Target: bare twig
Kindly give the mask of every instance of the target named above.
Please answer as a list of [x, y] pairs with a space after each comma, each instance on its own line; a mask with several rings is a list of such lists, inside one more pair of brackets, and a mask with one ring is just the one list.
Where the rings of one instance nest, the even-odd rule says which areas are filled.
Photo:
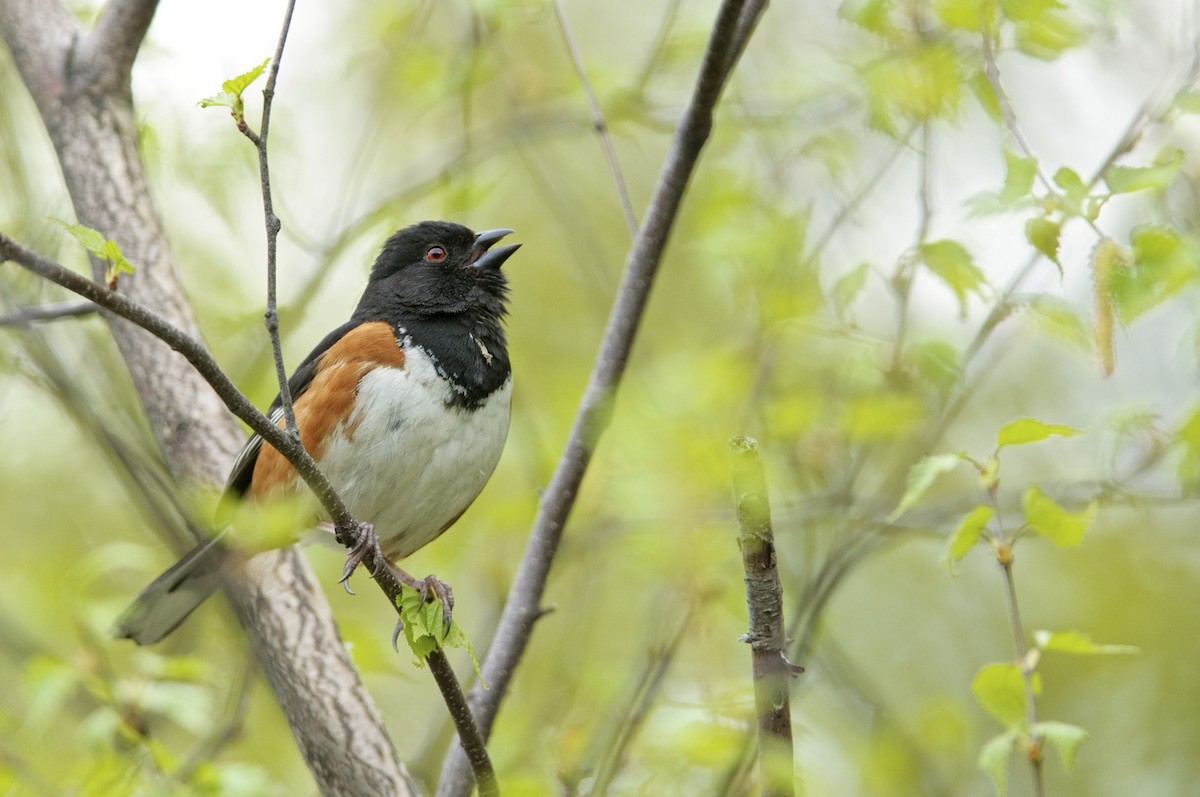
[[448, 660], [442, 650], [436, 650], [426, 658], [437, 684], [443, 695], [478, 787], [479, 797], [496, 797], [500, 793], [494, 769], [486, 748], [486, 742], [473, 718], [470, 707]]
[[[739, 23], [739, 19], [755, 19], [765, 7], [765, 0], [725, 0], [718, 12], [694, 92], [676, 128], [675, 136], [643, 222], [627, 257], [625, 270], [591, 375], [566, 444], [547, 489], [542, 496], [529, 543], [511, 587], [494, 640], [483, 663], [482, 675], [491, 688], [485, 692], [478, 684], [471, 692], [472, 708], [485, 737], [489, 734], [501, 699], [506, 692], [541, 611], [541, 600], [563, 530], [597, 441], [608, 424], [615, 393], [621, 380], [658, 268], [687, 185], [712, 126], [713, 112], [735, 63], [730, 53], [740, 53], [746, 44], [734, 36], [739, 31], [748, 36], [754, 26]], [[444, 764], [438, 795], [463, 795], [471, 787], [462, 750], [453, 747]]]
[[803, 670], [790, 664], [785, 657], [785, 637], [781, 585], [777, 567], [767, 488], [757, 442], [753, 438], [739, 437], [730, 441], [732, 482], [739, 527], [738, 543], [742, 554], [749, 616], [749, 631], [742, 639], [750, 644], [758, 723], [760, 788], [765, 797], [789, 797], [794, 793], [793, 751], [789, 693], [789, 679]]
[[200, 767], [208, 764], [240, 731], [249, 704], [250, 690], [256, 670], [252, 656], [245, 663], [238, 672], [233, 690], [230, 695], [221, 720], [212, 733], [191, 751], [183, 763], [173, 771], [158, 787], [157, 794], [168, 794], [180, 785], [188, 782]]
[[592, 115], [592, 125], [598, 135], [616, 187], [624, 217], [631, 236], [637, 233], [637, 221], [606, 120], [588, 76], [579, 50], [560, 0], [554, 0], [553, 5], [563, 38], [589, 103]]
[[667, 644], [651, 652], [651, 656], [639, 678], [630, 704], [622, 713], [622, 719], [596, 771], [589, 797], [604, 797], [626, 758], [626, 753], [644, 724], [661, 690], [665, 677], [677, 654], [681, 643], [691, 623], [692, 612], [685, 617]]
[[1043, 758], [1043, 739], [1035, 730], [1037, 721], [1036, 704], [1033, 680], [1033, 673], [1020, 614], [1012, 567], [1013, 561], [1010, 547], [1006, 555], [999, 558], [1005, 579], [1005, 588], [1011, 625], [1017, 657], [1017, 664], [1021, 673], [1025, 692], [1026, 722], [1028, 726], [1029, 739], [1025, 754], [1030, 763], [1036, 797], [1044, 797]]
[[282, 354], [277, 305], [277, 244], [281, 223], [274, 209], [270, 184], [268, 149], [269, 127], [277, 78], [294, 10], [295, 0], [288, 1], [275, 53], [271, 62], [263, 95], [263, 104], [260, 131], [256, 134], [243, 122], [238, 125], [239, 129], [255, 146], [258, 158], [266, 233], [267, 257], [267, 305], [264, 318], [270, 342], [279, 389], [280, 404], [287, 431], [298, 441], [299, 436], [288, 377]]
[[0, 317], [0, 327], [26, 327], [35, 322], [50, 321], [83, 317], [96, 314], [97, 309], [96, 305], [90, 302], [62, 302], [54, 304], [19, 308]]

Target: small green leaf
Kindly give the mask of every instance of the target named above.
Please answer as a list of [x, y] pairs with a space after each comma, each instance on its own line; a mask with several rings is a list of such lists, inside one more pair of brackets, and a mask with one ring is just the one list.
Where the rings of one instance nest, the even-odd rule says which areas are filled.
[[1075, 771], [1077, 755], [1079, 748], [1089, 735], [1083, 728], [1066, 723], [1049, 721], [1036, 723], [1031, 730], [1036, 734], [1043, 737], [1052, 743], [1057, 750], [1065, 768], [1069, 771]]
[[1200, 113], [1200, 92], [1192, 91], [1188, 91], [1180, 93], [1176, 98], [1175, 103], [1175, 107], [1183, 113], [1191, 114]]
[[920, 256], [930, 271], [950, 287], [959, 301], [961, 309], [965, 312], [968, 294], [982, 295], [982, 289], [986, 284], [986, 280], [981, 270], [975, 265], [969, 252], [958, 242], [951, 240], [942, 240], [925, 244], [920, 247]]
[[888, 522], [893, 522], [918, 503], [936, 479], [941, 475], [955, 468], [962, 461], [958, 454], [929, 455], [913, 465], [908, 474], [906, 490], [898, 505], [888, 518]]
[[956, 531], [949, 540], [945, 557], [945, 563], [949, 565], [964, 558], [979, 540], [984, 530], [995, 514], [992, 506], [980, 505], [972, 509], [961, 522]]
[[1037, 251], [1059, 266], [1060, 276], [1062, 272], [1059, 257], [1059, 246], [1062, 226], [1061, 222], [1056, 222], [1044, 217], [1035, 217], [1027, 221], [1025, 227], [1025, 234], [1028, 241]]
[[1077, 655], [1135, 655], [1141, 652], [1137, 647], [1126, 645], [1098, 644], [1085, 634], [1079, 632], [1038, 630], [1034, 634], [1035, 644], [1045, 652], [1058, 652]]
[[1073, 547], [1080, 544], [1086, 531], [1094, 519], [1097, 511], [1096, 502], [1092, 501], [1084, 511], [1075, 513], [1065, 510], [1052, 499], [1044, 494], [1036, 485], [1029, 485], [1023, 496], [1023, 506], [1027, 522], [1034, 531], [1047, 538], [1060, 547]]
[[473, 662], [478, 677], [482, 678], [479, 664], [473, 647], [452, 615], [449, 630], [445, 628], [441, 600], [424, 601], [416, 591], [406, 586], [401, 590], [400, 613], [405, 639], [416, 658], [414, 662], [417, 666], [422, 666], [426, 658], [435, 651], [447, 647], [465, 648]]
[[1116, 194], [1128, 193], [1150, 189], [1160, 191], [1165, 189], [1180, 171], [1184, 161], [1184, 153], [1180, 150], [1175, 150], [1171, 155], [1148, 167], [1130, 167], [1114, 165], [1109, 167], [1103, 175], [1110, 192]]
[[865, 286], [870, 270], [869, 264], [862, 263], [839, 278], [834, 285], [831, 291], [831, 295], [834, 302], [836, 312], [839, 317], [844, 317], [847, 310]]
[[1049, 295], [1040, 295], [1031, 300], [1027, 306], [1032, 316], [1032, 321], [1041, 331], [1082, 351], [1086, 352], [1091, 350], [1092, 336], [1087, 326], [1071, 304]]
[[222, 85], [222, 91], [214, 96], [202, 99], [197, 103], [200, 107], [205, 108], [217, 106], [230, 108], [240, 115], [242, 107], [242, 94], [256, 79], [262, 75], [265, 69], [270, 62], [270, 57], [259, 65], [244, 73], [233, 78], [225, 80]]
[[1062, 190], [1075, 208], [1077, 213], [1079, 207], [1088, 195], [1088, 189], [1076, 172], [1068, 167], [1061, 167], [1055, 174], [1053, 178], [1054, 183]]
[[106, 239], [101, 233], [87, 226], [73, 224], [48, 216], [48, 220], [60, 226], [73, 238], [97, 258], [106, 264], [105, 281], [110, 288], [114, 288], [117, 278], [122, 274], [131, 274], [135, 272], [135, 268], [125, 257], [119, 247], [114, 241]]
[[1041, 441], [1053, 436], [1071, 437], [1080, 434], [1080, 430], [1065, 425], [1047, 424], [1032, 418], [1021, 418], [1007, 424], [999, 430], [997, 437], [997, 449], [1013, 445], [1019, 445]]
[[1006, 176], [1004, 185], [999, 195], [1001, 202], [1011, 205], [1022, 199], [1026, 198], [1030, 195], [1037, 172], [1037, 163], [1035, 159], [1020, 156], [1006, 149], [1004, 154], [1006, 165]]
[[1200, 255], [1195, 239], [1184, 237], [1171, 228], [1148, 224], [1135, 227], [1130, 236], [1132, 263], [1125, 257], [1116, 263], [1109, 281], [1111, 300], [1123, 324], [1128, 325], [1148, 311], [1158, 306], [1200, 277]]
[[1007, 790], [1008, 761], [1019, 741], [1020, 735], [1017, 731], [1009, 730], [992, 738], [982, 747], [978, 760], [978, 765], [982, 771], [990, 775], [995, 783], [999, 797], [1006, 797]]
[[958, 383], [962, 376], [960, 361], [960, 352], [950, 343], [940, 340], [922, 341], [909, 347], [908, 355], [918, 375], [934, 387], [943, 397]]
[[991, 31], [996, 27], [997, 8], [995, 3], [983, 3], [978, 0], [937, 0], [933, 5], [934, 12], [948, 28], [964, 30], [977, 33]]
[[[984, 667], [978, 672], [972, 684], [972, 691], [981, 707], [1006, 728], [1015, 729], [1022, 726], [1026, 718], [1026, 697], [1024, 680], [1019, 667], [1015, 664], [992, 664]], [[1038, 690], [1036, 678], [1034, 683], [1035, 695]]]

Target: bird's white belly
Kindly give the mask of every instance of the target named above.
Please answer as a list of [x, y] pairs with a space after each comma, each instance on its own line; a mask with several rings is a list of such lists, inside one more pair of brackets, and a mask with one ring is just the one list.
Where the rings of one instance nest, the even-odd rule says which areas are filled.
[[334, 434], [319, 462], [357, 520], [372, 523], [385, 551], [393, 558], [403, 558], [431, 541], [474, 501], [491, 475], [501, 455], [509, 426], [512, 376], [474, 411], [446, 403], [450, 388], [421, 349], [408, 349], [404, 369], [380, 368], [367, 373], [359, 383], [354, 412]]

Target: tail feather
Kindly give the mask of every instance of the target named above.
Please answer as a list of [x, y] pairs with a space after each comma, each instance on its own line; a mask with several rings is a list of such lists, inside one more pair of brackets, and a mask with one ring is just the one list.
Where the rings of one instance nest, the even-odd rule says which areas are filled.
[[139, 645], [147, 645], [157, 642], [176, 628], [192, 611], [221, 585], [220, 571], [227, 555], [219, 536], [196, 547], [147, 586], [122, 613], [115, 622], [111, 632], [113, 637], [131, 639]]

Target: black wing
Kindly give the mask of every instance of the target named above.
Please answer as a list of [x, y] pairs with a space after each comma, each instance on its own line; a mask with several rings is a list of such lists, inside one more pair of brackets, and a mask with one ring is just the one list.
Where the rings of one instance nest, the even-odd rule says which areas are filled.
[[[296, 368], [289, 380], [289, 387], [293, 402], [297, 401], [304, 393], [312, 382], [320, 357], [347, 333], [362, 322], [352, 320], [329, 333]], [[247, 441], [236, 458], [226, 485], [226, 495], [243, 496], [249, 486], [258, 455], [263, 445], [263, 439], [257, 434], [253, 434]], [[277, 395], [270, 406], [268, 414], [272, 423], [277, 423], [282, 416], [281, 398]]]

